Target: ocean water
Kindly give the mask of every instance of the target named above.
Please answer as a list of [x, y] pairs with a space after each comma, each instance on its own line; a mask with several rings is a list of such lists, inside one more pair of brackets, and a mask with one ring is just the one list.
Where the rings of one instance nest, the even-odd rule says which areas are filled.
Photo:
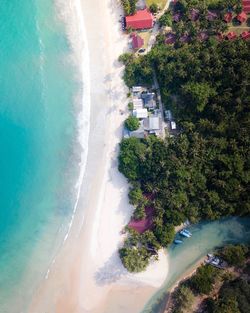
[[0, 313], [22, 313], [40, 279], [44, 277], [49, 266], [67, 233], [75, 205], [77, 194], [75, 183], [79, 178], [79, 167], [81, 150], [78, 135], [78, 115], [83, 92], [81, 76], [72, 60], [74, 52], [66, 35], [66, 27], [59, 15], [57, 6], [53, 0], [0, 0], [0, 7]]

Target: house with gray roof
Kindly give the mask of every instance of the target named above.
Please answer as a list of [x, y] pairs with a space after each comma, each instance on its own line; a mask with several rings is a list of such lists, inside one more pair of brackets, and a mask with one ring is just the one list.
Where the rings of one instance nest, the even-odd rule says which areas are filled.
[[147, 131], [148, 134], [154, 134], [157, 136], [161, 136], [162, 134], [162, 119], [160, 115], [156, 114], [157, 115], [152, 115], [147, 118], [143, 120], [143, 123], [145, 131]]
[[155, 93], [149, 92], [143, 92], [141, 95], [141, 97], [144, 103], [144, 107], [148, 109], [154, 109], [156, 108]]

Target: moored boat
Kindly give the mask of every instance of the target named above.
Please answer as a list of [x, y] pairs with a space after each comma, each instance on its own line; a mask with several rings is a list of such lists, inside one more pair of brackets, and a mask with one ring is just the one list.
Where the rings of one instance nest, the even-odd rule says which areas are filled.
[[181, 230], [179, 234], [184, 237], [189, 238], [191, 237], [191, 234], [187, 233], [185, 230]]
[[182, 244], [184, 242], [181, 240], [175, 239], [174, 242], [176, 244]]

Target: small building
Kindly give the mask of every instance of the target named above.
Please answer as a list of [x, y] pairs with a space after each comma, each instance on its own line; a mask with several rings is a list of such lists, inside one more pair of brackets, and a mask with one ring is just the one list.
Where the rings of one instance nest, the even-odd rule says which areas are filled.
[[131, 35], [132, 39], [132, 46], [134, 50], [138, 50], [139, 49], [144, 45], [144, 41], [143, 38], [142, 38], [137, 34], [134, 33]]
[[133, 85], [132, 90], [133, 93], [137, 93], [142, 92], [142, 87], [140, 86], [134, 86]]
[[206, 32], [201, 32], [198, 34], [198, 38], [200, 41], [204, 41], [208, 39], [209, 37], [208, 33]]
[[149, 134], [153, 134], [157, 136], [160, 136], [162, 132], [162, 121], [161, 117], [156, 115], [151, 115], [153, 116], [149, 116], [146, 120], [145, 118], [143, 122], [144, 124], [144, 128]]
[[241, 13], [237, 15], [236, 19], [241, 23], [243, 23], [247, 21], [247, 15], [243, 10]]
[[143, 109], [143, 100], [141, 99], [136, 98], [134, 99], [133, 100], [133, 108], [134, 110]]
[[167, 120], [171, 121], [172, 119], [172, 112], [169, 110], [165, 110], [165, 116], [166, 120]]
[[125, 21], [126, 19], [126, 29], [131, 28], [136, 30], [143, 29], [149, 29], [153, 27], [153, 16], [151, 12], [147, 9], [143, 9], [145, 10], [140, 10], [135, 13], [135, 14], [130, 16], [126, 16]]
[[232, 20], [233, 16], [231, 12], [229, 12], [224, 15], [223, 19], [226, 23], [230, 23]]
[[241, 38], [244, 40], [249, 40], [250, 38], [250, 31], [245, 31], [241, 33]]
[[174, 44], [176, 40], [176, 38], [175, 34], [174, 34], [170, 32], [166, 34], [166, 36], [165, 43], [168, 44]]
[[190, 36], [188, 34], [184, 34], [184, 35], [180, 37], [180, 42], [184, 43], [188, 43], [190, 40]]
[[143, 109], [139, 109], [133, 110], [133, 116], [137, 117], [139, 119], [144, 119], [148, 117], [148, 113], [147, 109], [141, 108]]
[[197, 21], [199, 17], [199, 10], [194, 8], [193, 7], [190, 11], [190, 13], [189, 17], [191, 21]]
[[230, 33], [229, 31], [229, 33], [225, 35], [225, 38], [228, 40], [233, 40], [237, 38], [237, 34], [236, 33], [231, 31]]
[[154, 109], [156, 108], [155, 93], [147, 92], [141, 94], [141, 98], [142, 98], [144, 103], [144, 107], [148, 109]]
[[242, 3], [243, 11], [247, 13], [248, 15], [250, 12], [250, 0], [243, 0]]
[[141, 93], [143, 89], [141, 86], [136, 86], [132, 87], [132, 92], [133, 98], [140, 98]]
[[179, 12], [173, 15], [173, 21], [177, 23], [178, 22], [181, 20], [181, 15]]
[[175, 121], [172, 121], [170, 122], [171, 130], [176, 130], [176, 122]]
[[216, 19], [218, 17], [216, 13], [214, 12], [208, 11], [207, 16], [207, 20], [212, 21]]

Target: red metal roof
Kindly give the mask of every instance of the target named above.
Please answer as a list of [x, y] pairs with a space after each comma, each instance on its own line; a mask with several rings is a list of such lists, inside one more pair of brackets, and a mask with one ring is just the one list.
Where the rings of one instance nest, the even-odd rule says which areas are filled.
[[245, 31], [241, 33], [241, 35], [242, 39], [247, 40], [249, 40], [250, 38], [250, 31]]
[[236, 17], [239, 22], [244, 23], [247, 19], [247, 15], [243, 10], [241, 13], [236, 16], [238, 17]]
[[242, 2], [243, 10], [244, 12], [249, 13], [250, 13], [250, 0], [243, 0]]
[[145, 208], [146, 216], [144, 219], [140, 220], [136, 220], [132, 219], [129, 223], [128, 226], [133, 229], [137, 231], [138, 233], [142, 233], [146, 231], [147, 230], [152, 229], [153, 225], [153, 219], [154, 211], [155, 211], [153, 207], [147, 207]]
[[132, 43], [133, 49], [138, 49], [142, 47], [144, 43], [143, 37], [142, 39], [139, 35], [133, 33], [131, 37], [132, 37]]
[[233, 13], [229, 12], [225, 14], [223, 20], [228, 23], [232, 21], [232, 14]]
[[140, 10], [135, 13], [134, 15], [130, 16], [126, 16], [126, 28], [139, 29], [145, 29], [152, 28], [153, 26], [153, 15], [146, 9], [142, 10]]
[[233, 40], [237, 38], [237, 34], [234, 32], [229, 32], [225, 37], [229, 40]]

